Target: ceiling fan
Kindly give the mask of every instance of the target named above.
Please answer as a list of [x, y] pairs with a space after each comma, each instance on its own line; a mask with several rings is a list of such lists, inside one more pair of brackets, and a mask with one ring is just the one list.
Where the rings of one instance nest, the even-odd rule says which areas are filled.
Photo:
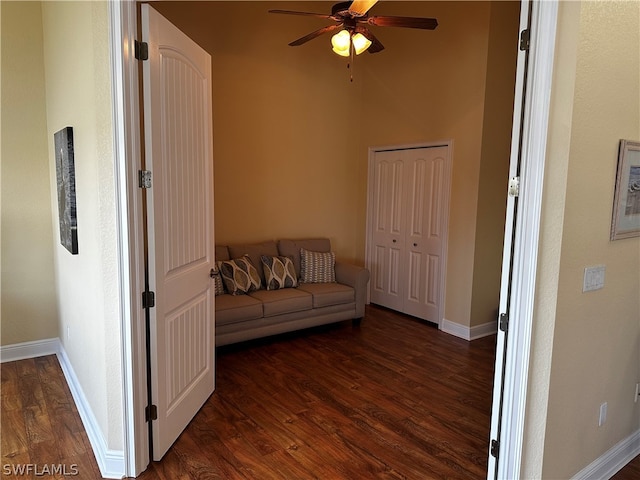
[[335, 20], [335, 24], [323, 27], [289, 43], [290, 46], [298, 46], [329, 32], [338, 31], [332, 38], [333, 51], [342, 56], [348, 56], [361, 53], [366, 50], [370, 53], [377, 53], [384, 49], [383, 45], [367, 27], [368, 25], [383, 27], [399, 27], [432, 30], [438, 26], [438, 21], [434, 18], [404, 17], [394, 16], [369, 16], [368, 12], [379, 0], [354, 0], [345, 2], [340, 2], [333, 5], [330, 15], [317, 13], [282, 10], [269, 10], [269, 13], [310, 16], [323, 19]]

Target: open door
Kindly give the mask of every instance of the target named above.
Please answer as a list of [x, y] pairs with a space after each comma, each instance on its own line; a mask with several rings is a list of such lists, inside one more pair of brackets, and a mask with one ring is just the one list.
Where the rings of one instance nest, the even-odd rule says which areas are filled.
[[521, 469], [527, 404], [529, 364], [531, 350], [542, 202], [542, 194], [548, 137], [548, 126], [552, 86], [558, 11], [558, 3], [532, 0], [522, 0], [520, 22], [520, 51], [517, 64], [510, 171], [511, 177], [507, 207], [500, 301], [500, 321], [497, 343], [488, 469], [487, 479], [508, 479], [521, 478]]
[[514, 237], [517, 223], [519, 186], [522, 154], [522, 146], [523, 124], [526, 94], [530, 27], [530, 12], [531, 2], [527, 0], [522, 0], [520, 18], [520, 41], [516, 72], [516, 79], [509, 173], [509, 185], [507, 195], [507, 203], [504, 238], [498, 325], [495, 366], [490, 441], [487, 479], [498, 479], [498, 460], [500, 456], [500, 447], [503, 425], [503, 405], [504, 407], [506, 357], [508, 345], [508, 327], [510, 311], [513, 276], [513, 269]]
[[151, 401], [150, 415], [153, 459], [159, 461], [214, 390], [215, 327], [214, 314], [214, 290], [210, 272], [214, 264], [214, 240], [211, 69], [211, 56], [147, 4], [142, 6], [142, 36], [148, 47], [148, 60], [143, 62], [144, 129], [145, 143], [145, 167], [152, 177], [151, 187], [147, 189], [149, 290], [155, 293], [155, 306], [149, 309], [149, 342]]

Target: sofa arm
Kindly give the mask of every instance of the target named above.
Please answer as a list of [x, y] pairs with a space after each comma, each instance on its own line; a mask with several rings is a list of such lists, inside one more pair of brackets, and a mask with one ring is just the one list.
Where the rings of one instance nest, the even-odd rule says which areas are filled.
[[348, 263], [336, 262], [335, 266], [336, 282], [350, 286], [355, 289], [356, 318], [360, 318], [364, 316], [367, 291], [367, 286], [370, 276], [368, 269], [351, 264]]

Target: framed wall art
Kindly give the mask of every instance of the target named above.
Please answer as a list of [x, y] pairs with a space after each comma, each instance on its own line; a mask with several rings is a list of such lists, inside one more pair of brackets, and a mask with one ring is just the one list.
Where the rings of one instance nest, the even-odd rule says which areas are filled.
[[613, 216], [611, 230], [611, 240], [615, 240], [640, 236], [640, 142], [625, 140], [620, 140], [613, 211]]
[[72, 254], [78, 254], [77, 216], [76, 207], [75, 173], [73, 135], [73, 131], [72, 127], [66, 127], [54, 134], [57, 188], [59, 217], [60, 237], [61, 244]]

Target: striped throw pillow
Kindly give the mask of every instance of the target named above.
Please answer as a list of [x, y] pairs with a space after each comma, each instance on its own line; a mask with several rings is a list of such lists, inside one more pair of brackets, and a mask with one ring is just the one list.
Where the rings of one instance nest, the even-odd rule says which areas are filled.
[[300, 251], [300, 268], [300, 279], [301, 283], [332, 283], [336, 281], [335, 276], [335, 252], [317, 252], [305, 250], [303, 247]]

